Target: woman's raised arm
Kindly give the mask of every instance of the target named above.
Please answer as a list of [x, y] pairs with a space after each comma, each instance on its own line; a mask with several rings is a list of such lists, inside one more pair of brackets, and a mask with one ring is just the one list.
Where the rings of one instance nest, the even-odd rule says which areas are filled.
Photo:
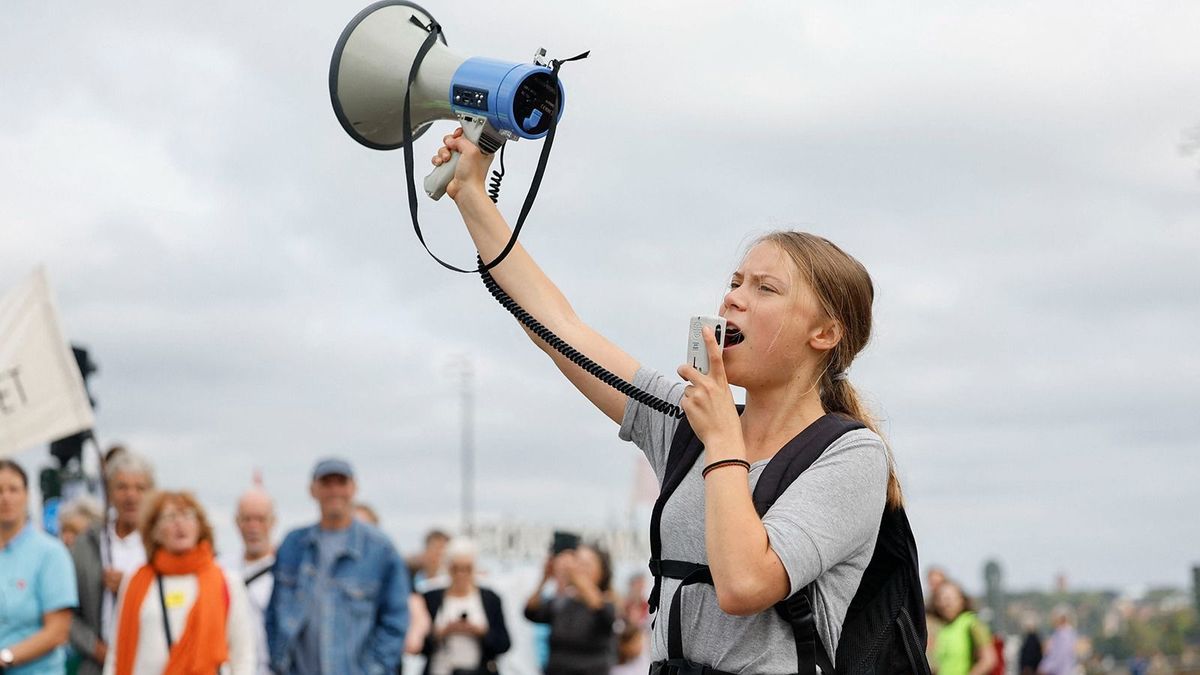
[[[543, 325], [573, 347], [622, 379], [631, 382], [639, 366], [636, 360], [581, 321], [567, 300], [555, 285], [541, 270], [518, 242], [503, 262], [491, 270], [492, 277], [511, 297]], [[447, 193], [456, 203], [478, 251], [485, 261], [491, 260], [502, 251], [511, 234], [509, 226], [485, 191], [485, 178], [491, 158], [483, 156], [475, 145], [461, 135], [461, 129], [444, 138], [445, 145], [432, 160], [436, 166], [448, 161], [453, 150], [461, 153], [453, 179], [447, 187]], [[595, 378], [534, 336], [530, 335], [535, 344], [548, 354], [571, 383], [608, 417], [619, 424], [624, 412], [626, 396]]]

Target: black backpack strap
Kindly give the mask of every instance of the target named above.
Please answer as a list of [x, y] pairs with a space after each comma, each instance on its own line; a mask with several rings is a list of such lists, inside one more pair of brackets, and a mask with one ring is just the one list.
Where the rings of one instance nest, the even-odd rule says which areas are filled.
[[[760, 519], [796, 479], [818, 459], [827, 448], [846, 433], [866, 427], [862, 422], [841, 414], [828, 413], [812, 423], [788, 443], [771, 459], [758, 480], [753, 495], [756, 510]], [[791, 626], [797, 650], [798, 670], [799, 675], [815, 675], [817, 665], [825, 675], [834, 673], [832, 661], [816, 630], [815, 618], [812, 602], [812, 584], [775, 605], [776, 612]]]
[[692, 571], [679, 566], [690, 564], [662, 560], [662, 542], [660, 528], [663, 508], [670, 497], [702, 453], [704, 448], [685, 417], [681, 418], [672, 439], [664, 472], [664, 478], [660, 493], [654, 505], [651, 517], [650, 532], [651, 558], [648, 565], [654, 577], [654, 584], [648, 601], [651, 614], [656, 612], [660, 603], [661, 581], [665, 571], [670, 578], [682, 578]]
[[690, 585], [698, 583], [713, 584], [711, 572], [707, 566], [699, 565], [695, 570], [682, 579], [672, 598], [672, 605], [669, 611], [668, 622], [668, 659], [683, 659], [682, 633], [681, 622], [681, 598], [683, 589]]
[[811, 424], [782, 448], [770, 461], [757, 482], [753, 495], [753, 500], [760, 519], [802, 472], [808, 469], [832, 443], [849, 431], [865, 428], [863, 423], [847, 416], [835, 413], [828, 413]]
[[791, 626], [796, 647], [798, 670], [798, 675], [815, 675], [817, 666], [820, 666], [822, 675], [831, 675], [835, 672], [829, 655], [816, 630], [815, 619], [811, 598], [812, 584], [773, 606], [781, 618]]

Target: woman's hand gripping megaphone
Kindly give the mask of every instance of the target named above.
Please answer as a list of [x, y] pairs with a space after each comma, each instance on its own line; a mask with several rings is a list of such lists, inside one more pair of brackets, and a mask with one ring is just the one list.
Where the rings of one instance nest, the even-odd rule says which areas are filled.
[[453, 176], [445, 188], [445, 193], [458, 204], [460, 195], [466, 198], [478, 197], [487, 200], [485, 183], [488, 170], [495, 154], [484, 154], [465, 134], [461, 127], [443, 138], [444, 145], [431, 160], [435, 168], [450, 164], [446, 168], [453, 171]]

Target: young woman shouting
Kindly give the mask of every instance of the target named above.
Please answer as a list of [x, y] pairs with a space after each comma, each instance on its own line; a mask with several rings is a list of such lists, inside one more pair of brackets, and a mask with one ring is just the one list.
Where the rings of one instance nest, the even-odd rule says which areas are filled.
[[[843, 620], [872, 554], [886, 502], [898, 506], [902, 499], [891, 456], [847, 378], [847, 370], [870, 336], [873, 287], [865, 267], [828, 240], [800, 232], [774, 232], [752, 245], [733, 276], [718, 313], [728, 321], [724, 350], [704, 331], [711, 364], [708, 376], [687, 365], [677, 369], [685, 384], [647, 368], [580, 320], [564, 296], [519, 244], [491, 273], [499, 285], [549, 330], [617, 376], [681, 408], [705, 450], [661, 511], [662, 558], [705, 564], [711, 572], [712, 584], [689, 585], [680, 596], [684, 658], [714, 673], [796, 673], [798, 660], [792, 629], [771, 607], [814, 582], [813, 605], [817, 632], [829, 655], [835, 655]], [[669, 451], [679, 420], [628, 399], [536, 339], [569, 381], [601, 411], [620, 426], [620, 437], [641, 447], [662, 482]], [[432, 163], [441, 165], [456, 151], [462, 153], [447, 192], [453, 199], [483, 260], [494, 259], [509, 239], [510, 229], [486, 193], [484, 181], [489, 161], [458, 131], [447, 137]], [[867, 427], [843, 434], [778, 499], [762, 518], [757, 514], [751, 495], [764, 467], [779, 450], [815, 422], [832, 412], [859, 420]], [[668, 656], [668, 615], [679, 580], [664, 578], [651, 658], [661, 665]], [[745, 388], [745, 407], [739, 416], [729, 385]]]

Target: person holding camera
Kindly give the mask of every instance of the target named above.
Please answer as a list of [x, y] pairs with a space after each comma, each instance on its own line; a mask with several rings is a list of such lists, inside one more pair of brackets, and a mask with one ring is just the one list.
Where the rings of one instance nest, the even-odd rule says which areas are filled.
[[[616, 635], [614, 631], [616, 612], [611, 590], [611, 565], [607, 554], [597, 547], [582, 545], [550, 555], [544, 567], [542, 580], [526, 602], [525, 617], [531, 621], [549, 625], [549, 656], [544, 671], [545, 675], [607, 675], [616, 661]], [[541, 588], [552, 579], [557, 580], [560, 591], [551, 598], [543, 598]]]
[[498, 595], [489, 589], [478, 587], [475, 578], [476, 549], [473, 543], [464, 539], [454, 539], [446, 545], [446, 555], [449, 561], [450, 584], [447, 588], [428, 591], [423, 596], [432, 620], [432, 627], [425, 639], [426, 675], [470, 675], [497, 672], [496, 658], [510, 649], [511, 643], [504, 618], [501, 601]]
[[[583, 322], [564, 296], [519, 243], [491, 273], [498, 285], [550, 331], [615, 375], [668, 402], [680, 405], [703, 450], [661, 510], [661, 558], [704, 568], [712, 583], [687, 584], [663, 571], [651, 653], [660, 673], [681, 668], [668, 626], [678, 589], [678, 630], [682, 630], [682, 658], [716, 673], [797, 673], [801, 659], [793, 628], [772, 607], [811, 586], [811, 611], [819, 641], [833, 661], [847, 612], [872, 555], [886, 505], [899, 509], [903, 500], [892, 457], [848, 379], [848, 369], [871, 335], [873, 286], [865, 267], [832, 242], [811, 234], [783, 230], [765, 235], [751, 246], [732, 276], [718, 313], [727, 320], [725, 348], [720, 348], [710, 328], [703, 332], [711, 366], [707, 375], [686, 364], [677, 370], [685, 384], [652, 371]], [[680, 420], [639, 403], [607, 385], [536, 339], [573, 386], [620, 427], [620, 438], [634, 441], [647, 456], [661, 484]], [[512, 231], [484, 189], [489, 160], [456, 129], [432, 161], [435, 166], [450, 160], [452, 150], [461, 154], [448, 190], [482, 259], [493, 260], [509, 240]], [[826, 417], [856, 421], [862, 427], [839, 435], [760, 517], [751, 495], [770, 458]], [[730, 385], [745, 388], [745, 409], [736, 408]]]

